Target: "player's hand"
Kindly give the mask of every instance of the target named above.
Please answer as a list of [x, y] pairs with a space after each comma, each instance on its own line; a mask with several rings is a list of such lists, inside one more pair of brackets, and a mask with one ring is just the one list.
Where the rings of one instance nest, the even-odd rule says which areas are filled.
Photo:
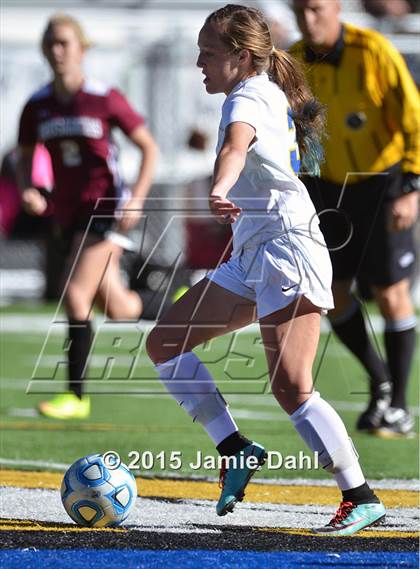
[[241, 213], [242, 209], [238, 207], [232, 202], [226, 198], [223, 198], [219, 196], [211, 195], [209, 198], [209, 205], [211, 213], [215, 216], [218, 222], [224, 224], [231, 224], [235, 222]]
[[22, 192], [22, 205], [24, 210], [31, 215], [40, 216], [44, 214], [47, 209], [48, 205], [46, 198], [35, 188], [28, 188]]
[[130, 198], [124, 205], [122, 209], [118, 213], [118, 217], [117, 226], [118, 230], [124, 233], [132, 229], [136, 226], [140, 219], [142, 215], [143, 201], [138, 198]]
[[398, 232], [409, 228], [416, 222], [419, 209], [419, 196], [417, 192], [412, 192], [410, 193], [399, 197], [394, 200], [391, 210], [391, 231]]

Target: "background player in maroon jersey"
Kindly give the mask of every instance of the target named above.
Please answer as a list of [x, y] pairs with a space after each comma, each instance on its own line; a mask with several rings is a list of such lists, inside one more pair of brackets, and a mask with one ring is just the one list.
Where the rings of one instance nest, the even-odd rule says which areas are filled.
[[[42, 215], [51, 210], [53, 222], [53, 238], [66, 252], [69, 272], [64, 297], [69, 323], [69, 392], [40, 403], [39, 411], [47, 416], [57, 418], [83, 418], [89, 416], [90, 402], [88, 395], [83, 396], [83, 378], [92, 340], [92, 308], [95, 300], [103, 307], [108, 317], [115, 319], [138, 319], [142, 306], [139, 296], [125, 287], [120, 277], [119, 264], [122, 249], [111, 237], [117, 231], [121, 234], [133, 227], [139, 221], [142, 203], [150, 188], [157, 154], [157, 147], [141, 116], [134, 111], [120, 92], [84, 77], [82, 63], [86, 50], [90, 45], [79, 23], [70, 16], [60, 14], [50, 18], [42, 38], [42, 50], [53, 72], [52, 82], [35, 92], [24, 107], [21, 117], [19, 132], [20, 164], [20, 182], [23, 192], [23, 204], [27, 211], [35, 215]], [[111, 139], [111, 129], [118, 126], [142, 152], [142, 161], [138, 177], [132, 188], [131, 199], [123, 203], [123, 184], [116, 168], [116, 150]], [[37, 142], [43, 142], [51, 155], [55, 184], [48, 201], [31, 183], [31, 169], [34, 149]], [[123, 207], [131, 213], [116, 219], [115, 211]]]

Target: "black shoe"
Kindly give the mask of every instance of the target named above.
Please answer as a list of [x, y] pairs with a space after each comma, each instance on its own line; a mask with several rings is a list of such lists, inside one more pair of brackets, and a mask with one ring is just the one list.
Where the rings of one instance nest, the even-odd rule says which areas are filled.
[[374, 433], [381, 438], [410, 438], [414, 437], [413, 426], [414, 428], [414, 420], [410, 413], [404, 409], [401, 408], [389, 407], [385, 412], [379, 427], [374, 430]]
[[391, 396], [392, 386], [390, 382], [386, 381], [371, 389], [371, 398], [367, 408], [359, 417], [356, 426], [357, 430], [373, 430], [379, 427], [385, 412], [388, 408], [391, 400]]

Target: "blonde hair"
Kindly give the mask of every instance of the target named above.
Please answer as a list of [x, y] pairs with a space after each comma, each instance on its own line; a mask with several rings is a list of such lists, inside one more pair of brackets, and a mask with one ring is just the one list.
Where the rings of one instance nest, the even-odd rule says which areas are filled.
[[216, 28], [220, 39], [232, 53], [237, 53], [242, 50], [247, 50], [251, 53], [253, 69], [258, 73], [267, 72], [271, 80], [277, 84], [284, 91], [292, 111], [292, 116], [296, 129], [296, 136], [302, 158], [304, 169], [308, 171], [319, 171], [318, 163], [322, 160], [322, 147], [320, 142], [324, 128], [324, 115], [322, 105], [314, 98], [307, 83], [300, 63], [284, 51], [274, 48], [267, 23], [259, 10], [238, 5], [229, 4], [224, 7], [213, 12], [206, 18], [206, 24], [213, 24]]
[[80, 23], [76, 19], [69, 15], [62, 13], [57, 13], [50, 18], [43, 33], [41, 41], [41, 48], [44, 55], [48, 46], [48, 37], [54, 26], [59, 25], [71, 27], [74, 31], [77, 38], [81, 46], [85, 50], [91, 48], [93, 44], [87, 36]]

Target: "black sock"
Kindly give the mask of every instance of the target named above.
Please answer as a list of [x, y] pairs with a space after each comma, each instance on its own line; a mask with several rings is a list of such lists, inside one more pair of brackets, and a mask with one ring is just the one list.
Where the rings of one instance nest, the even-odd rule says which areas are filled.
[[343, 501], [349, 501], [357, 505], [361, 504], [372, 503], [379, 503], [380, 501], [366, 482], [358, 487], [351, 489], [342, 491]]
[[377, 386], [385, 381], [389, 380], [389, 372], [385, 363], [374, 348], [368, 334], [362, 312], [359, 305], [353, 314], [348, 319], [343, 322], [330, 322], [334, 331], [346, 347], [358, 358], [369, 374], [373, 390]]
[[80, 398], [82, 397], [86, 363], [89, 355], [92, 342], [92, 326], [90, 321], [81, 321], [73, 319], [69, 319], [68, 337], [70, 344], [68, 354], [68, 366], [69, 390], [76, 394]]
[[238, 430], [227, 437], [216, 446], [217, 450], [221, 456], [230, 456], [234, 455], [242, 450], [247, 446], [253, 442], [244, 437]]
[[385, 345], [389, 367], [393, 384], [393, 392], [391, 406], [406, 409], [406, 390], [415, 348], [416, 338], [416, 332], [415, 327], [409, 329], [400, 331], [394, 331], [386, 330], [384, 335]]

